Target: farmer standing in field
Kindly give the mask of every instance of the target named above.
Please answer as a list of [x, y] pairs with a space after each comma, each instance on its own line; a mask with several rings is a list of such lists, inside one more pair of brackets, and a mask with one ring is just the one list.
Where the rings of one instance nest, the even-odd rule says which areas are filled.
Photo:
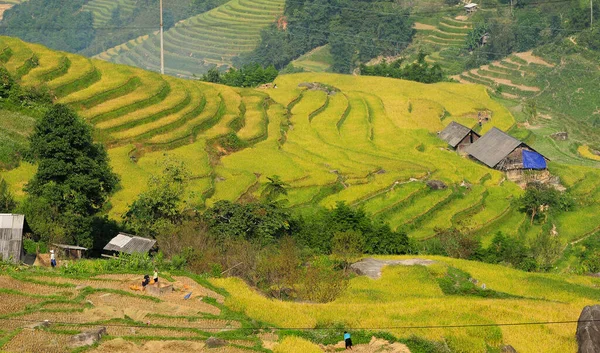
[[346, 350], [352, 350], [352, 344], [351, 335], [346, 331], [344, 331], [344, 336], [345, 346]]
[[55, 268], [57, 264], [56, 265], [56, 261], [55, 257], [54, 250], [50, 250], [50, 263], [52, 268]]
[[155, 267], [153, 277], [154, 283], [157, 287], [158, 285], [158, 280], [159, 282], [157, 267], [156, 269]]

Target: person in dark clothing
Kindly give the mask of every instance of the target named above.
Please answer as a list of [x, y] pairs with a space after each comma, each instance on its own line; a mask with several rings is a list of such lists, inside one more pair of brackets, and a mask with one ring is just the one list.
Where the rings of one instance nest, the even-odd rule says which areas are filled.
[[352, 348], [353, 344], [352, 343], [351, 336], [348, 332], [344, 331], [344, 338], [346, 350], [350, 350], [354, 349]]
[[149, 284], [150, 280], [149, 274], [148, 276], [147, 273], [144, 277], [144, 280], [142, 282], [142, 286], [145, 290], [145, 287]]

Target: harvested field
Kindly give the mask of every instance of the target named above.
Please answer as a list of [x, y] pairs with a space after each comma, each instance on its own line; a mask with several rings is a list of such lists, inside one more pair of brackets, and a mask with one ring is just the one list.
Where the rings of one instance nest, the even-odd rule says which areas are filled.
[[0, 303], [3, 303], [0, 306], [0, 316], [13, 313], [18, 312], [25, 310], [27, 306], [31, 306], [40, 303], [43, 299], [29, 297], [29, 296], [7, 293], [0, 293]]
[[223, 347], [210, 349], [206, 348], [203, 342], [191, 341], [148, 341], [138, 344], [117, 338], [103, 343], [98, 347], [90, 351], [90, 353], [103, 353], [126, 352], [134, 352], [159, 353], [168, 352], [179, 353], [200, 352], [229, 353], [246, 353], [252, 351], [234, 347]]
[[194, 328], [208, 332], [218, 332], [218, 331], [235, 329], [241, 327], [240, 323], [236, 321], [226, 320], [220, 320], [204, 319], [200, 318], [192, 320], [191, 318], [156, 316], [147, 316], [145, 319], [153, 325], [186, 328]]
[[8, 276], [0, 276], [0, 288], [8, 288], [29, 294], [44, 295], [48, 296], [55, 295], [70, 297], [74, 294], [74, 288], [65, 288], [39, 284], [18, 280]]
[[70, 352], [71, 350], [69, 343], [70, 337], [69, 335], [52, 333], [39, 330], [24, 329], [7, 343], [2, 347], [2, 351], [8, 352], [21, 353], [19, 352], [28, 353], [34, 352], [37, 353], [55, 353]]

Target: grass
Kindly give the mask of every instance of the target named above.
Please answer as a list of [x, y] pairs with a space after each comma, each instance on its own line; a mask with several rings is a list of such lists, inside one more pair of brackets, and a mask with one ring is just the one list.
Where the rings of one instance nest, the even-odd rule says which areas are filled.
[[[266, 299], [246, 286], [242, 281], [235, 279], [213, 279], [212, 283], [226, 289], [230, 294], [226, 301], [227, 305], [236, 310], [241, 310], [252, 318], [282, 327], [331, 327], [334, 323], [346, 329], [357, 327], [382, 327], [462, 324], [467, 323], [500, 323], [559, 320], [576, 320], [583, 305], [594, 302], [596, 278], [527, 273], [495, 265], [438, 257], [430, 257], [439, 263], [428, 267], [408, 267], [398, 266], [384, 268], [382, 279], [374, 280], [363, 277], [357, 277], [351, 280], [349, 289], [334, 302], [326, 304], [292, 303]], [[414, 334], [422, 337], [436, 340], [443, 336], [453, 350], [465, 352], [485, 351], [485, 346], [498, 347], [502, 344], [510, 344], [520, 352], [561, 352], [574, 350], [577, 346], [573, 334], [576, 325], [542, 325], [523, 327], [454, 328], [423, 330], [406, 328], [402, 329], [383, 329], [399, 338], [407, 338]], [[479, 295], [445, 295], [438, 283], [438, 278], [443, 277], [448, 273], [455, 274], [466, 288], [473, 285], [468, 278], [478, 279], [478, 289], [466, 289], [468, 294], [473, 290]], [[506, 293], [494, 299], [494, 292]], [[484, 282], [487, 288], [483, 294], [481, 286]]]
[[302, 68], [306, 71], [315, 72], [327, 72], [330, 68], [333, 63], [333, 58], [330, 52], [330, 49], [328, 45], [325, 45], [312, 50], [312, 51], [301, 56], [297, 59], [290, 63], [295, 67]]

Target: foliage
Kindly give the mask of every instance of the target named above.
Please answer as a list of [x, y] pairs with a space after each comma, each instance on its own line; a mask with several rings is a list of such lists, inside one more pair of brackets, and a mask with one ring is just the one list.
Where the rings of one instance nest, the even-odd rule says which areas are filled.
[[255, 241], [261, 244], [268, 244], [290, 232], [295, 225], [290, 213], [275, 204], [271, 203], [261, 204], [262, 203], [239, 204], [226, 201], [219, 201], [205, 212], [202, 217], [212, 233], [220, 240], [236, 240], [243, 239], [251, 241]]
[[332, 240], [332, 255], [342, 261], [344, 265], [344, 269], [347, 270], [352, 261], [361, 255], [364, 248], [365, 240], [363, 235], [360, 231], [352, 230], [334, 233]]
[[539, 265], [539, 269], [543, 271], [547, 271], [552, 268], [552, 266], [560, 257], [564, 248], [559, 237], [546, 229], [539, 233], [536, 237], [532, 239], [530, 245], [532, 256]]
[[132, 230], [137, 234], [148, 237], [155, 237], [162, 232], [167, 231], [173, 226], [181, 223], [183, 216], [183, 195], [185, 191], [184, 183], [189, 176], [189, 173], [182, 162], [166, 160], [163, 167], [162, 175], [158, 176], [154, 175], [149, 180], [149, 189], [145, 192], [139, 195], [137, 199], [132, 203], [127, 212], [123, 217], [124, 225]]
[[532, 224], [534, 220], [541, 220], [543, 215], [543, 220], [546, 221], [549, 212], [558, 213], [571, 210], [575, 204], [573, 198], [567, 193], [563, 193], [548, 185], [539, 183], [528, 183], [525, 194], [518, 199], [517, 203], [520, 210], [530, 215]]
[[23, 238], [23, 248], [25, 252], [25, 253], [30, 254], [44, 253], [48, 253], [48, 244], [44, 242], [36, 242], [31, 239], [27, 238]]
[[362, 209], [355, 209], [340, 201], [332, 210], [322, 209], [312, 216], [302, 220], [303, 225], [300, 231], [295, 235], [299, 243], [322, 253], [331, 253], [332, 249], [332, 240], [335, 234], [339, 232], [354, 231], [359, 232], [364, 238], [364, 244], [363, 253], [374, 254], [399, 254], [406, 253], [408, 249], [408, 238], [405, 232], [399, 231], [392, 231], [388, 225], [371, 219]]
[[267, 177], [268, 181], [261, 193], [261, 197], [267, 202], [271, 202], [275, 201], [278, 197], [283, 196], [288, 196], [287, 188], [289, 188], [289, 184], [285, 183], [279, 176], [275, 175], [271, 177]]
[[466, 40], [466, 47], [470, 52], [482, 46], [482, 39], [486, 33], [487, 34], [489, 30], [488, 24], [484, 22], [480, 23], [477, 23], [472, 30], [468, 32]]
[[[38, 170], [26, 187], [29, 197], [25, 209], [29, 212], [28, 217], [37, 218], [31, 225], [34, 231], [43, 230], [45, 241], [52, 235], [46, 232], [52, 229], [43, 223], [48, 222], [63, 230], [64, 241], [90, 247], [92, 243], [90, 232], [91, 217], [101, 210], [108, 197], [116, 187], [119, 179], [112, 172], [108, 162], [108, 157], [103, 146], [92, 141], [92, 129], [65, 105], [53, 106], [37, 125], [30, 139], [32, 159], [38, 162]], [[38, 217], [37, 212], [47, 215], [49, 217]]]
[[478, 254], [481, 249], [481, 245], [473, 235], [468, 234], [465, 230], [461, 230], [456, 228], [452, 228], [448, 229], [436, 229], [436, 236], [439, 240], [442, 248], [447, 256], [463, 259], [468, 259]]
[[439, 278], [437, 280], [442, 291], [447, 295], [459, 295], [476, 296], [490, 298], [509, 298], [514, 296], [477, 286], [477, 284], [470, 274], [455, 267], [448, 267], [446, 275]]
[[532, 271], [538, 268], [534, 258], [530, 254], [530, 250], [524, 242], [517, 238], [506, 236], [500, 231], [496, 233], [491, 243], [486, 249], [483, 261], [494, 264], [501, 263], [509, 264], [517, 268], [527, 271]]
[[332, 68], [333, 72], [350, 73], [358, 62], [365, 62], [379, 55], [396, 55], [407, 46], [414, 33], [408, 11], [395, 3], [387, 1], [336, 0], [325, 7], [311, 1], [303, 1], [292, 4], [287, 4], [284, 13], [287, 22], [284, 29], [275, 23], [261, 32], [261, 42], [253, 52], [241, 58], [242, 62], [254, 62], [264, 65], [273, 65], [279, 69], [284, 68], [290, 61], [315, 48], [329, 43], [333, 59]]
[[0, 177], [0, 213], [11, 213], [16, 209], [17, 204], [12, 193], [9, 188], [7, 183], [4, 179]]
[[201, 78], [202, 81], [224, 84], [229, 86], [240, 87], [256, 87], [262, 84], [273, 82], [278, 75], [278, 72], [273, 65], [270, 65], [265, 68], [257, 64], [247, 64], [238, 69], [232, 67], [224, 73], [221, 73], [216, 67], [212, 68], [205, 74]]
[[425, 61], [426, 54], [420, 51], [417, 61], [402, 67], [403, 59], [399, 59], [389, 64], [385, 61], [375, 65], [369, 66], [362, 64], [360, 67], [360, 74], [368, 76], [379, 76], [390, 77], [409, 80], [426, 83], [432, 83], [444, 81], [446, 78], [439, 64], [435, 64], [431, 65]]
[[96, 34], [93, 28], [93, 18], [90, 12], [80, 11], [86, 0], [32, 0], [18, 4], [4, 13], [3, 25], [0, 29], [0, 34], [18, 37], [27, 41], [40, 43], [58, 50], [77, 52], [87, 47], [91, 42]]

